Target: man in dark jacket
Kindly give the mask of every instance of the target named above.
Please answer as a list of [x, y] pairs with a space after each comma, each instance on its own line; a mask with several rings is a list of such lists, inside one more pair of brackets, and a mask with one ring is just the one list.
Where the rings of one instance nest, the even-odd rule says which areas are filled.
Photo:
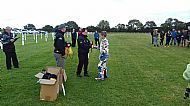
[[181, 38], [182, 34], [180, 30], [178, 30], [176, 38], [177, 42], [177, 46], [179, 47], [181, 42]]
[[88, 37], [87, 34], [88, 33], [86, 28], [83, 28], [82, 30], [82, 34], [83, 35], [79, 36], [78, 41], [78, 54], [79, 62], [76, 74], [77, 74], [78, 77], [83, 77], [80, 75], [82, 70], [83, 64], [84, 66], [84, 76], [89, 77], [88, 73], [87, 69], [88, 71], [88, 56], [89, 50], [91, 47], [91, 43], [87, 37]]
[[76, 40], [77, 34], [75, 30], [74, 28], [71, 34], [72, 38], [72, 47], [75, 47], [76, 45]]
[[14, 68], [19, 68], [19, 65], [17, 57], [15, 50], [15, 44], [14, 46], [15, 38], [13, 38], [13, 34], [11, 32], [11, 27], [6, 27], [4, 33], [2, 35], [1, 39], [3, 46], [3, 52], [5, 53], [6, 57], [6, 64], [7, 70], [11, 70], [12, 69], [11, 60], [12, 58]]
[[64, 63], [65, 49], [65, 43], [64, 34], [66, 30], [66, 28], [65, 24], [61, 24], [58, 28], [58, 29], [55, 35], [54, 44], [54, 54], [56, 61], [56, 63], [58, 67], [62, 67], [64, 70]]

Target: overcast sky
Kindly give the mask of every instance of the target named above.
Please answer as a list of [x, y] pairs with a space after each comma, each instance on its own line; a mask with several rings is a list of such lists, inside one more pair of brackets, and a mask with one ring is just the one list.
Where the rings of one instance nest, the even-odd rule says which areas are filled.
[[155, 21], [158, 26], [165, 21], [169, 17], [178, 19], [185, 22], [190, 22], [190, 0], [0, 0], [1, 5], [0, 6], [1, 13], [0, 18], [0, 27], [10, 26], [12, 27], [23, 28], [23, 26], [29, 23], [34, 24], [38, 29], [48, 24], [54, 26], [69, 21], [75, 21], [81, 27], [85, 27], [91, 25], [96, 26], [100, 20], [108, 20], [111, 27], [115, 27], [118, 23], [127, 24], [130, 19], [139, 19], [143, 24], [147, 21], [151, 21], [151, 20]]

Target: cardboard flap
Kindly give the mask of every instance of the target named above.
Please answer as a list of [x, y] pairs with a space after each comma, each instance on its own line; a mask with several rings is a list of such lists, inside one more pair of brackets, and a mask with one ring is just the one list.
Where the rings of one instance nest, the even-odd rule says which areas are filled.
[[64, 71], [63, 76], [64, 76], [64, 80], [66, 83], [67, 79], [67, 76], [65, 70]]
[[57, 67], [47, 67], [47, 72], [48, 72], [52, 74], [58, 75], [60, 72], [61, 68]]
[[50, 85], [54, 85], [56, 82], [56, 80], [52, 80], [44, 79], [39, 79], [40, 84]]
[[44, 74], [40, 72], [34, 76], [37, 78], [40, 79], [42, 79], [42, 78]]

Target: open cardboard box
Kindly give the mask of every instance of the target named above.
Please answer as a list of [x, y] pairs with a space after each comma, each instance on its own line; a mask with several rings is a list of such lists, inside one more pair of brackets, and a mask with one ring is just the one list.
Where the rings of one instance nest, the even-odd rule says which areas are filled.
[[46, 71], [49, 73], [54, 74], [57, 76], [57, 80], [53, 80], [43, 79], [42, 78], [44, 74], [40, 72], [41, 73], [36, 74], [35, 77], [39, 78], [39, 83], [41, 84], [40, 95], [40, 100], [49, 101], [55, 101], [60, 91], [64, 91], [65, 92], [64, 86], [62, 85], [64, 85], [63, 82], [67, 80], [67, 77], [65, 72], [62, 68], [58, 67], [47, 67]]

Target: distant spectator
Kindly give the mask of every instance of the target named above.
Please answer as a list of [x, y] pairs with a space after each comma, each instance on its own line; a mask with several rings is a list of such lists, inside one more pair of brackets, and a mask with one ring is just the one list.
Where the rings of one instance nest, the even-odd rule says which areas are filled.
[[154, 43], [153, 34], [154, 30], [152, 31], [151, 32], [152, 44]]
[[72, 47], [75, 47], [76, 45], [76, 40], [77, 34], [75, 30], [74, 28], [71, 34], [72, 38]]
[[189, 47], [190, 45], [190, 30], [188, 30], [187, 33], [187, 41], [186, 44], [187, 42], [187, 47]]
[[157, 47], [155, 46], [159, 47], [158, 44], [158, 34], [157, 30], [154, 30], [153, 35], [154, 47]]
[[174, 46], [176, 46], [176, 40], [177, 34], [174, 28], [171, 33], [172, 37], [172, 38], [170, 43], [171, 47], [174, 40]]
[[180, 30], [178, 30], [176, 38], [177, 40], [177, 46], [179, 47], [181, 42], [181, 38], [182, 34]]
[[187, 36], [187, 32], [188, 31], [184, 30], [183, 29], [181, 38], [182, 46], [183, 47], [187, 46], [186, 45]]
[[[94, 33], [95, 45], [98, 46], [100, 46], [99, 35], [98, 31], [95, 31]], [[98, 42], [98, 45], [97, 44]]]
[[160, 33], [160, 46], [163, 46], [164, 36], [165, 38], [165, 33], [166, 32], [162, 31]]
[[78, 35], [78, 39], [79, 37], [80, 36], [82, 35], [82, 28], [79, 28]]
[[172, 35], [171, 37], [171, 32], [169, 30], [166, 34], [166, 42], [165, 47], [169, 47], [169, 45]]

